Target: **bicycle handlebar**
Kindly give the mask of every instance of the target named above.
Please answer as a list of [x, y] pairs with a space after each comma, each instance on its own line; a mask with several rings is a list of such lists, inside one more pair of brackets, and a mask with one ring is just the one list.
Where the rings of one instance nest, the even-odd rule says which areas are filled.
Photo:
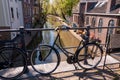
[[55, 31], [60, 30], [69, 30], [71, 28], [65, 25], [61, 25], [63, 26], [59, 26], [55, 28]]
[[[90, 36], [90, 32], [89, 29], [90, 31], [90, 26], [85, 27], [87, 28], [83, 28], [87, 31], [86, 32], [85, 34], [81, 34], [82, 39], [86, 40], [84, 41], [89, 41]], [[62, 30], [70, 30], [71, 28], [65, 25], [61, 25], [63, 26], [59, 26], [55, 28], [55, 31]]]

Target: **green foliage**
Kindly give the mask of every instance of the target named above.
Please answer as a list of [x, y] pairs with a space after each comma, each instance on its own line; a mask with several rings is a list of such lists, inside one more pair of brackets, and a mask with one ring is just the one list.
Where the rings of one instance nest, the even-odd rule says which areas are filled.
[[[52, 0], [53, 1], [53, 3], [50, 3], [50, 0], [44, 0], [44, 7], [43, 8], [47, 11], [48, 14], [60, 15], [60, 16], [65, 17], [65, 16], [71, 16], [73, 7], [76, 6], [80, 0]], [[45, 4], [46, 4], [46, 5]], [[46, 6], [46, 7], [45, 7]]]

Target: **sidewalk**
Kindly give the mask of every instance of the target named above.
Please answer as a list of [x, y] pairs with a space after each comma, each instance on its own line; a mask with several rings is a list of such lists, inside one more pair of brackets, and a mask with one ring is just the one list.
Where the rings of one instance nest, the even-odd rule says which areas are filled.
[[[34, 71], [31, 66], [27, 66], [29, 67], [29, 73], [23, 74], [20, 79], [23, 80], [112, 80], [116, 77], [114, 73], [112, 73], [108, 70], [107, 69], [103, 70], [104, 56], [101, 62], [98, 66], [98, 68], [92, 70], [86, 71], [85, 71], [80, 67], [76, 64], [75, 65], [79, 68], [76, 70], [74, 65], [73, 64], [69, 64], [65, 61], [61, 62], [60, 64], [53, 74], [52, 74], [48, 76], [42, 76]], [[115, 59], [109, 56], [107, 56], [107, 60], [106, 64], [111, 67], [111, 69], [115, 71], [116, 73], [119, 72], [120, 72], [120, 68], [118, 64], [120, 62]], [[51, 64], [51, 66], [53, 65], [55, 64]], [[38, 66], [40, 65], [35, 65]], [[85, 78], [87, 79], [84, 79]]]

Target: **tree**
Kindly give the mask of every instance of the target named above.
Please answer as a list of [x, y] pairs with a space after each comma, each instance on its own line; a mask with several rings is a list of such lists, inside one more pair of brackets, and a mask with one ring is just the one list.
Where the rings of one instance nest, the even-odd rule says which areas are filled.
[[[65, 19], [66, 19], [66, 16], [71, 16], [73, 7], [77, 5], [80, 0], [42, 0], [43, 2], [43, 6], [44, 4], [43, 8], [47, 13], [48, 14], [58, 15]], [[49, 2], [53, 1], [52, 2], [52, 3]]]
[[54, 6], [56, 7], [57, 11], [55, 11], [59, 13], [58, 14], [64, 18], [66, 21], [66, 17], [64, 16], [71, 16], [72, 15], [72, 11], [73, 7], [77, 5], [80, 0], [55, 0]]
[[[40, 13], [41, 19], [44, 19], [42, 23], [41, 21], [41, 24], [44, 24], [47, 19], [46, 19], [48, 14], [51, 14], [56, 16], [56, 15], [61, 17], [66, 20], [66, 16], [71, 16], [72, 15], [72, 11], [73, 7], [77, 5], [78, 4], [80, 0], [44, 0], [40, 0], [40, 4], [41, 8]], [[52, 1], [52, 3], [50, 2]]]

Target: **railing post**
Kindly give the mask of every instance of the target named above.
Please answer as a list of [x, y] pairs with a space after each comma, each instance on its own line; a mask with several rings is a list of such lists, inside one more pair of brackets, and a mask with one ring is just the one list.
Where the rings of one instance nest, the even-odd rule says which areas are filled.
[[26, 50], [25, 45], [24, 32], [24, 27], [22, 26], [21, 25], [19, 29], [20, 29], [21, 40], [22, 46], [22, 48], [25, 52]]
[[[27, 51], [26, 51], [25, 40], [24, 36], [25, 34], [24, 30], [24, 26], [20, 26], [19, 30], [20, 28], [20, 33], [22, 46], [22, 50], [24, 50], [25, 51], [25, 55], [27, 60], [27, 63], [28, 63]], [[29, 71], [28, 67], [27, 67], [24, 73], [28, 73]], [[27, 64], [27, 65], [28, 65], [28, 64]]]
[[86, 28], [87, 34], [86, 35], [88, 36], [88, 40], [87, 38], [86, 43], [88, 43], [90, 38], [90, 26], [86, 26], [88, 27]]

